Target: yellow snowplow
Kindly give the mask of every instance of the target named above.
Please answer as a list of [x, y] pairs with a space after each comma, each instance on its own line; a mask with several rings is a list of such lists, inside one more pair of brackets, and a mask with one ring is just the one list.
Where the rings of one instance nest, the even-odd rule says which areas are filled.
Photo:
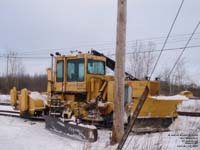
[[[79, 53], [75, 55], [70, 55], [66, 56], [57, 54], [54, 58], [54, 67], [48, 70], [48, 92], [50, 96], [48, 105], [49, 107], [49, 117], [55, 118], [56, 117], [65, 120], [71, 119], [73, 117], [81, 122], [103, 126], [108, 126], [112, 125], [113, 103], [114, 81], [114, 77], [110, 75], [106, 75], [106, 66], [114, 71], [115, 62], [111, 59], [98, 52], [94, 50], [90, 53], [85, 54]], [[125, 86], [125, 104], [124, 104], [126, 112], [125, 120], [128, 121], [131, 116], [132, 115], [146, 85], [148, 85], [149, 90], [149, 94], [146, 100], [138, 117], [138, 120], [155, 122], [156, 121], [161, 122], [161, 126], [167, 127], [172, 121], [172, 119], [177, 117], [176, 107], [182, 100], [158, 100], [152, 96], [159, 96], [160, 82], [158, 81], [138, 80], [128, 73], [124, 72], [126, 76], [124, 88]]]
[[[29, 91], [24, 88], [19, 95], [15, 87], [11, 91], [11, 103], [15, 108], [20, 110], [22, 116], [36, 116], [45, 114], [46, 128], [56, 131], [60, 131], [70, 135], [77, 135], [84, 139], [91, 141], [97, 141], [97, 129], [95, 126], [112, 127], [112, 117], [114, 110], [113, 104], [114, 82], [114, 76], [106, 74], [106, 67], [107, 67], [114, 71], [115, 66], [115, 62], [111, 59], [100, 53], [92, 49], [91, 53], [84, 54], [80, 53], [73, 55], [61, 55], [57, 52], [55, 56], [52, 54], [52, 67], [47, 69], [48, 82], [47, 89], [48, 96], [46, 102], [42, 99], [33, 97]], [[157, 127], [168, 127], [173, 119], [177, 117], [176, 107], [182, 100], [165, 100], [154, 98], [154, 97], [159, 95], [160, 86], [160, 82], [157, 80], [154, 81], [142, 80], [137, 79], [125, 71], [125, 86], [124, 84], [125, 94], [124, 96], [125, 100], [124, 104], [125, 110], [124, 123], [128, 123], [130, 118], [131, 118], [146, 86], [148, 87], [149, 91], [148, 95], [136, 121], [136, 126], [142, 127], [154, 125]]]

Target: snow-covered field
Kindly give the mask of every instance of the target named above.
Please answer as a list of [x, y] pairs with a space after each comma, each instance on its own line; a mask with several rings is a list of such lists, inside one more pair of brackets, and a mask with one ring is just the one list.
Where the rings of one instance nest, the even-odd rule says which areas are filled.
[[[46, 150], [44, 149], [53, 150], [104, 150], [102, 149], [109, 150], [114, 150], [117, 146], [109, 146], [109, 140], [111, 131], [105, 130], [99, 130], [99, 138], [97, 142], [91, 143], [75, 140], [68, 137], [62, 137], [45, 129], [44, 123], [40, 122], [33, 122], [18, 118], [0, 116], [0, 149], [3, 150]], [[194, 141], [200, 140], [200, 117], [185, 117], [181, 116], [170, 126], [171, 132], [156, 133], [141, 135], [130, 135], [126, 143], [125, 149], [132, 150], [132, 149], [143, 150], [175, 150], [200, 149], [199, 141], [195, 146], [199, 147], [193, 147], [189, 148], [192, 144], [186, 144], [181, 140], [185, 140], [188, 137], [192, 137]], [[183, 148], [184, 145], [188, 147]]]
[[[98, 130], [98, 141], [94, 143], [90, 143], [82, 141], [75, 140], [68, 137], [63, 137], [49, 131], [45, 129], [45, 124], [42, 122], [35, 122], [13, 117], [0, 116], [0, 150], [46, 150], [44, 149], [53, 150], [104, 150], [112, 150], [116, 149], [116, 145], [110, 147], [110, 141], [111, 131], [107, 130]], [[130, 150], [134, 149], [141, 150], [193, 150], [200, 150], [200, 117], [193, 117], [179, 116], [173, 123], [170, 127], [170, 132], [155, 133], [140, 135], [135, 135], [132, 133], [129, 137], [124, 147], [124, 149]], [[200, 111], [200, 100], [191, 100], [185, 99], [182, 104], [178, 106], [179, 111]], [[7, 95], [0, 95], [0, 102], [8, 102], [10, 97]], [[10, 110], [10, 106], [1, 106], [1, 110]], [[172, 99], [176, 97], [174, 97], [167, 98]]]
[[183, 101], [180, 105], [179, 104], [177, 109], [178, 111], [191, 112], [200, 112], [200, 100], [196, 99], [191, 99]]

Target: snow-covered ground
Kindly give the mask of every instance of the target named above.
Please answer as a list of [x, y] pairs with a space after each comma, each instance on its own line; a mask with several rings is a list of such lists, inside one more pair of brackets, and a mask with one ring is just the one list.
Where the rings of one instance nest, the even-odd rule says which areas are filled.
[[[107, 130], [98, 130], [98, 141], [94, 143], [90, 143], [82, 141], [75, 140], [68, 137], [63, 137], [49, 131], [45, 129], [45, 124], [42, 122], [36, 122], [28, 121], [23, 119], [3, 116], [0, 116], [0, 150], [38, 150], [46, 150], [44, 149], [53, 150], [112, 150], [116, 149], [116, 145], [110, 147], [110, 141], [111, 131]], [[170, 132], [154, 133], [150, 134], [138, 135], [131, 134], [128, 139], [123, 149], [130, 150], [134, 149], [141, 150], [191, 150], [200, 150], [200, 117], [195, 117], [179, 116], [173, 123], [170, 127]], [[178, 105], [179, 112], [180, 110], [189, 111], [200, 111], [200, 100], [191, 100], [185, 99], [182, 104]], [[0, 100], [6, 102], [10, 99], [9, 95], [0, 95]], [[10, 110], [11, 106], [0, 106], [2, 110]], [[197, 144], [188, 144], [193, 140], [192, 142]], [[170, 97], [171, 100], [176, 97]]]
[[4, 103], [8, 103], [10, 100], [10, 95], [0, 95], [0, 102], [2, 103], [6, 102]]
[[200, 100], [196, 99], [188, 99], [190, 100], [186, 100], [182, 102], [182, 103], [178, 105], [178, 110], [177, 108], [178, 111], [189, 112], [200, 112]]
[[[116, 149], [116, 145], [111, 147], [109, 144], [111, 131], [105, 130], [99, 130], [98, 135], [99, 133], [98, 141], [94, 143], [90, 143], [76, 140], [66, 137], [61, 136], [51, 132], [45, 129], [44, 123], [40, 122], [33, 122], [18, 118], [0, 116], [0, 149], [3, 150], [38, 150], [46, 150], [44, 149], [53, 150], [104, 150], [112, 150]], [[125, 149], [130, 150], [134, 149], [141, 150], [163, 150], [185, 150], [192, 149], [190, 150], [200, 149], [200, 142], [199, 142], [190, 148], [191, 144], [184, 144], [187, 143], [182, 141], [187, 139], [189, 136], [194, 142], [200, 139], [200, 117], [186, 117], [181, 116], [170, 126], [171, 132], [156, 133], [141, 135], [130, 135], [124, 147]], [[199, 147], [193, 147], [197, 145]], [[185, 148], [182, 146], [187, 146]]]
[[93, 149], [98, 150], [107, 149], [106, 145], [110, 144], [105, 142], [108, 141], [109, 137], [109, 132], [104, 130], [100, 131], [99, 134], [99, 141], [92, 144], [87, 142], [75, 140], [67, 137], [63, 137], [54, 133], [51, 132], [45, 129], [45, 127], [44, 123], [40, 122], [25, 121], [24, 119], [9, 117], [0, 116], [0, 149], [3, 150], [37, 150], [46, 150], [44, 149], [53, 150], [76, 150]]
[[0, 110], [8, 111], [12, 111], [19, 112], [19, 110], [14, 110], [14, 108], [12, 106], [0, 105]]

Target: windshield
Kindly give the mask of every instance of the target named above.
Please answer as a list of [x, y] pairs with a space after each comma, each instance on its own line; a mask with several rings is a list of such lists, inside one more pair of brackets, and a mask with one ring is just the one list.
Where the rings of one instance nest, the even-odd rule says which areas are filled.
[[88, 58], [88, 63], [87, 67], [88, 69], [88, 73], [91, 74], [104, 75], [105, 73], [105, 62], [97, 60], [89, 59]]
[[84, 59], [71, 59], [73, 60], [68, 60], [67, 63], [67, 80], [70, 81], [83, 81], [84, 79]]

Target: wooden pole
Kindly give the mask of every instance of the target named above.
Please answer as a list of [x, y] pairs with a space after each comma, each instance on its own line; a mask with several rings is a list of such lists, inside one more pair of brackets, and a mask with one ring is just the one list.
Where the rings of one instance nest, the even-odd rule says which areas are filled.
[[116, 57], [115, 72], [115, 76], [114, 103], [114, 109], [113, 122], [112, 139], [111, 143], [114, 144], [120, 141], [124, 133], [124, 92], [125, 68], [125, 55], [126, 35], [126, 11], [127, 1], [125, 0], [118, 0], [118, 5], [117, 24], [117, 29], [116, 48]]

